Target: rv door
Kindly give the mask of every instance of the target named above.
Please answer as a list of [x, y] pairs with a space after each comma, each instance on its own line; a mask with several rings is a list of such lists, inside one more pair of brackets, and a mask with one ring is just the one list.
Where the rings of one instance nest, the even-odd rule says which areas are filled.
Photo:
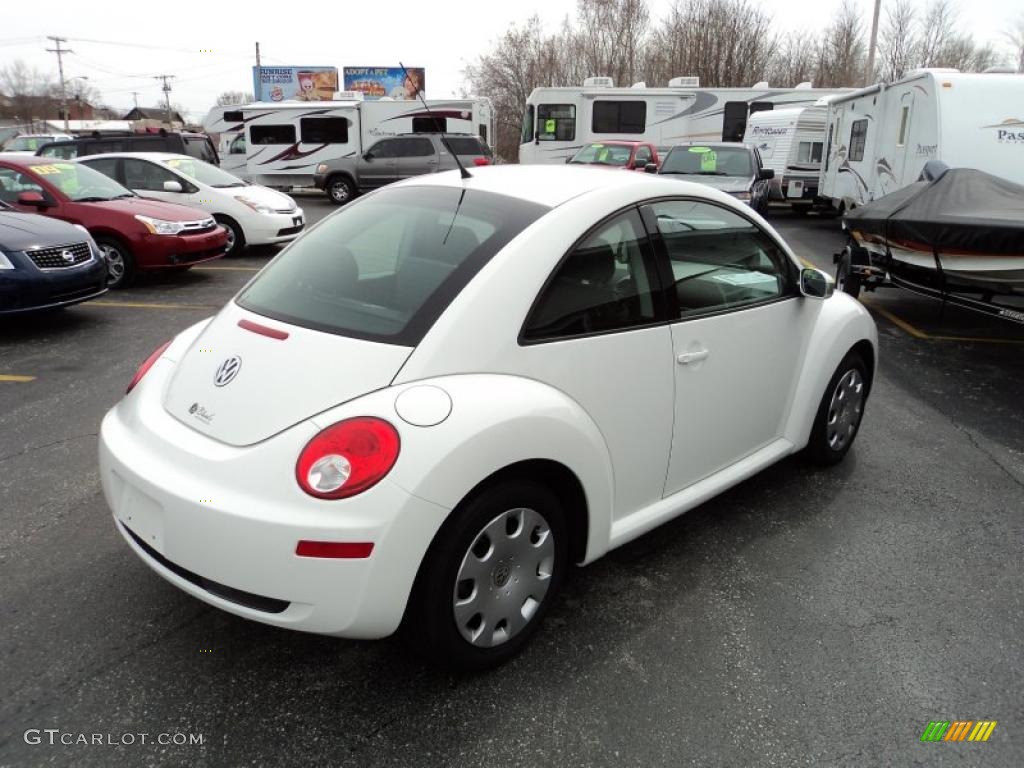
[[914, 93], [911, 89], [901, 96], [899, 112], [897, 116], [896, 125], [897, 130], [893, 163], [893, 172], [896, 177], [894, 181], [894, 189], [898, 189], [916, 180], [916, 178], [907, 178], [907, 174], [913, 170], [907, 167], [911, 153], [907, 151], [910, 140], [913, 115]]

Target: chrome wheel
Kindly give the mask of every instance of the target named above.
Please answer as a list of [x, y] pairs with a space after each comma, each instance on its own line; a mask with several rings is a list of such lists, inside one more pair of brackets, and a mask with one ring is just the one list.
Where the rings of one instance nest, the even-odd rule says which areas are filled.
[[351, 191], [348, 183], [343, 180], [338, 180], [331, 183], [329, 188], [331, 199], [336, 203], [341, 204], [347, 202], [351, 196]]
[[835, 451], [842, 451], [853, 438], [859, 424], [864, 402], [864, 381], [858, 369], [850, 369], [840, 379], [833, 392], [828, 410], [826, 426], [826, 437], [829, 447]]
[[103, 243], [99, 245], [100, 250], [103, 255], [107, 265], [108, 273], [108, 281], [111, 285], [115, 285], [121, 282], [125, 275], [126, 267], [124, 256], [119, 249], [114, 246], [107, 243]]
[[234, 250], [236, 242], [236, 235], [233, 227], [224, 224], [227, 233], [226, 248], [225, 253], [230, 253]]
[[477, 535], [461, 561], [453, 592], [452, 604], [455, 622], [462, 637], [476, 647], [491, 647], [503, 644], [515, 636], [527, 626], [541, 605], [550, 586], [555, 560], [555, 544], [549, 524], [542, 514], [527, 508], [514, 508], [495, 516]]

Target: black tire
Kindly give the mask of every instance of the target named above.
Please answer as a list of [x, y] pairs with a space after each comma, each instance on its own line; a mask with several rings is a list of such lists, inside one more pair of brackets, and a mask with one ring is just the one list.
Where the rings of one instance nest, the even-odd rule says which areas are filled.
[[[536, 633], [559, 590], [568, 564], [568, 535], [564, 513], [556, 496], [546, 487], [530, 480], [513, 478], [499, 481], [487, 486], [460, 504], [439, 531], [423, 560], [403, 619], [402, 634], [411, 649], [435, 665], [463, 671], [478, 671], [503, 664], [519, 653]], [[540, 565], [521, 558], [517, 565], [514, 557], [494, 557], [502, 552], [502, 542], [490, 543], [485, 534], [504, 515], [511, 516], [521, 510], [534, 511], [532, 520], [545, 522], [552, 541], [547, 588], [525, 625], [501, 643], [487, 648], [473, 643], [461, 633], [471, 632], [472, 618], [461, 629], [456, 620], [455, 600], [467, 587], [474, 596], [486, 584], [488, 593], [479, 592], [486, 599], [474, 604], [493, 613], [514, 608], [517, 597], [529, 600], [531, 572], [541, 573]], [[492, 561], [483, 580], [459, 579], [461, 569], [481, 543], [490, 547]], [[521, 522], [518, 535], [509, 534], [508, 542], [524, 535], [538, 553], [542, 544], [532, 544], [537, 528]], [[503, 589], [515, 590], [521, 575], [524, 584], [509, 602], [501, 603]], [[478, 624], [482, 643], [495, 636], [486, 622]], [[495, 632], [501, 632], [502, 620], [494, 622]]]
[[343, 205], [351, 201], [355, 196], [355, 187], [349, 178], [341, 175], [337, 175], [329, 177], [325, 185], [325, 191], [331, 202], [337, 205]]
[[854, 298], [858, 298], [863, 286], [862, 278], [858, 275], [853, 273], [852, 269], [853, 251], [853, 246], [847, 245], [840, 254], [836, 269], [836, 285], [837, 289], [848, 294]]
[[[831, 466], [841, 461], [850, 449], [859, 430], [870, 386], [866, 363], [858, 352], [851, 351], [843, 359], [828, 383], [816, 414], [805, 455], [809, 461], [819, 466]], [[845, 404], [835, 407], [833, 400], [842, 386], [848, 396]], [[859, 380], [859, 404], [853, 409], [854, 400], [849, 399], [850, 391], [855, 388]], [[840, 442], [835, 439], [838, 435], [846, 435]], [[851, 375], [856, 378], [848, 380]]]
[[243, 230], [235, 220], [228, 216], [221, 214], [216, 214], [214, 217], [215, 221], [225, 227], [228, 231], [228, 241], [230, 246], [223, 256], [228, 257], [237, 256], [243, 254], [246, 248], [246, 242]]
[[128, 246], [117, 237], [109, 235], [102, 235], [94, 238], [107, 262], [108, 272], [108, 287], [112, 289], [120, 289], [129, 287], [134, 281], [137, 273], [135, 258]]

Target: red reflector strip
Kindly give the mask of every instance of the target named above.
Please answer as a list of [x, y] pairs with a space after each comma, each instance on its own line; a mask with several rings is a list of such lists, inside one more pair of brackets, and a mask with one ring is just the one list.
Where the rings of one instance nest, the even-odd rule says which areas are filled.
[[479, 166], [485, 166], [490, 165], [490, 160], [485, 158], [474, 158], [474, 165]]
[[286, 332], [261, 325], [246, 319], [239, 319], [238, 326], [249, 331], [275, 339], [280, 340], [285, 340], [290, 335]]
[[304, 557], [347, 559], [363, 559], [369, 557], [374, 547], [374, 543], [331, 542], [302, 540], [298, 542], [296, 549], [296, 555]]

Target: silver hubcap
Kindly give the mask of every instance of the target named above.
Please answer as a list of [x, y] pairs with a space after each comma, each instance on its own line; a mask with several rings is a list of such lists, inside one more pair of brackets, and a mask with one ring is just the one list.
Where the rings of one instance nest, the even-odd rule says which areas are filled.
[[347, 185], [341, 182], [336, 182], [331, 185], [331, 193], [333, 198], [337, 201], [346, 201], [349, 197], [349, 191]]
[[836, 451], [843, 450], [853, 438], [859, 423], [864, 399], [864, 383], [858, 369], [850, 369], [842, 376], [833, 393], [829, 408], [826, 434], [829, 447]]
[[235, 246], [236, 238], [234, 230], [231, 226], [224, 225], [226, 230], [227, 235], [226, 246], [226, 251], [229, 252], [233, 250]]
[[493, 647], [508, 641], [526, 627], [542, 603], [550, 585], [554, 564], [554, 540], [549, 526], [543, 515], [531, 509], [517, 508], [499, 514], [480, 531], [464, 556], [457, 576], [453, 594], [453, 610], [457, 628], [467, 641], [478, 647]]
[[109, 279], [111, 283], [119, 283], [124, 276], [125, 270], [125, 264], [123, 254], [116, 248], [106, 244], [102, 244], [100, 249], [107, 263]]

